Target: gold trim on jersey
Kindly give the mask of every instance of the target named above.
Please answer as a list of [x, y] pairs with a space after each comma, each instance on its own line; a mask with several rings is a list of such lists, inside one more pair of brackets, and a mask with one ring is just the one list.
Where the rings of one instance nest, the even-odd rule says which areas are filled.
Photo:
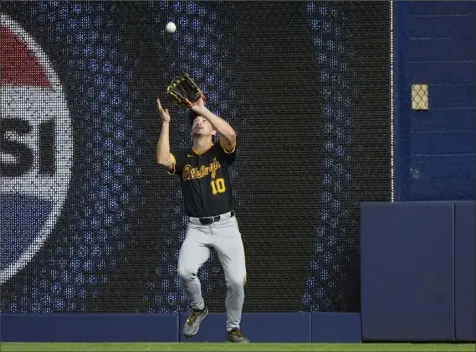
[[183, 178], [186, 181], [202, 178], [210, 174], [211, 174], [212, 178], [215, 178], [217, 169], [221, 168], [221, 164], [217, 161], [215, 156], [209, 166], [201, 165], [200, 168], [196, 167], [193, 167], [189, 164], [185, 165], [182, 172]]
[[197, 155], [202, 155], [211, 149], [214, 145], [213, 142], [210, 146], [200, 153], [197, 151], [192, 147], [192, 152], [196, 154]]
[[[171, 153], [169, 153], [170, 157], [172, 160], [172, 164], [167, 170], [167, 171], [170, 175], [174, 175], [176, 171], [176, 160], [175, 156]], [[172, 167], [172, 171], [171, 169]]]

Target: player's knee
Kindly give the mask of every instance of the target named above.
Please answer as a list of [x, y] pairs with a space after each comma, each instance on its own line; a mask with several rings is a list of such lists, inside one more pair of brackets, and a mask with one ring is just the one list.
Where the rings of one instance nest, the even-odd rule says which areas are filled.
[[180, 279], [185, 281], [192, 280], [195, 275], [196, 277], [196, 272], [193, 270], [189, 268], [185, 267], [178, 267], [177, 272]]

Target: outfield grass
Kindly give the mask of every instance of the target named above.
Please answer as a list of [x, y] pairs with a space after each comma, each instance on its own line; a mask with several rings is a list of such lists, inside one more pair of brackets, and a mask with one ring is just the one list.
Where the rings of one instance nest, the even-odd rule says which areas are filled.
[[1, 343], [1, 352], [12, 351], [59, 351], [159, 351], [385, 351], [469, 351], [475, 351], [475, 344], [407, 344], [403, 343], [393, 344], [378, 344], [374, 343], [356, 344], [330, 344], [314, 343], [310, 344], [298, 343], [257, 343], [241, 344], [219, 343]]

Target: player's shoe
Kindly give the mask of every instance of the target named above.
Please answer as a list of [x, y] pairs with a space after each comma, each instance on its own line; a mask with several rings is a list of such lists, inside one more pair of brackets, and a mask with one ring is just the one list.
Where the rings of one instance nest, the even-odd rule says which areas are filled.
[[199, 330], [200, 324], [205, 317], [206, 317], [208, 313], [208, 309], [205, 305], [205, 307], [202, 311], [194, 310], [191, 313], [185, 323], [183, 329], [183, 335], [187, 337], [191, 337], [197, 334], [198, 330]]
[[236, 328], [234, 328], [229, 332], [227, 333], [226, 340], [227, 342], [242, 343], [248, 343], [249, 341], [242, 333], [240, 329]]

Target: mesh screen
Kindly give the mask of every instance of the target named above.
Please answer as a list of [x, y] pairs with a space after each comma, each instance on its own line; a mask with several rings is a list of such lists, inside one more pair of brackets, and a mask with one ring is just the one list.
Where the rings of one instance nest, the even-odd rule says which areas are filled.
[[[4, 2], [0, 3], [1, 140], [1, 311], [15, 313], [86, 312], [187, 312], [189, 304], [176, 276], [176, 263], [186, 224], [178, 178], [169, 177], [155, 162], [155, 147], [161, 126], [154, 99], [159, 96], [172, 113], [171, 144], [173, 149], [190, 145], [190, 133], [184, 110], [173, 107], [164, 95], [166, 84], [184, 70], [190, 74], [207, 94], [208, 108], [229, 121], [238, 133], [239, 152], [231, 174], [235, 195], [235, 208], [245, 244], [248, 276], [244, 312], [275, 311], [359, 311], [359, 201], [390, 201], [390, 111], [389, 2], [77, 2]], [[205, 300], [212, 311], [224, 311], [225, 282], [218, 258], [213, 254], [199, 273]], [[168, 20], [177, 23], [177, 32], [170, 34], [163, 30]]]

